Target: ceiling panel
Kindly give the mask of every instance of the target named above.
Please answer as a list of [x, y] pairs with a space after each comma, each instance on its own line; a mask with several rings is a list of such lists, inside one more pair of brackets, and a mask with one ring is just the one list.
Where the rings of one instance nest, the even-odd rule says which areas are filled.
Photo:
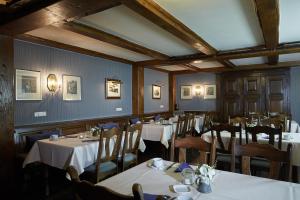
[[234, 59], [230, 60], [232, 63], [238, 66], [241, 65], [245, 65], [260, 64], [267, 63], [268, 61], [267, 62], [267, 57], [254, 57], [250, 58], [246, 58], [238, 59]]
[[279, 61], [281, 62], [296, 61], [300, 61], [300, 53], [294, 53], [290, 54], [283, 54], [279, 55]]
[[155, 0], [158, 4], [200, 36], [207, 42], [215, 48], [219, 50], [227, 50], [255, 46], [264, 44], [264, 41], [262, 33], [252, 0], [178, 0]]
[[192, 65], [201, 69], [212, 68], [225, 67], [222, 64], [216, 61], [210, 61], [212, 62], [206, 61], [196, 61], [190, 64], [192, 64]]
[[156, 68], [167, 70], [170, 71], [178, 71], [185, 70], [187, 69], [181, 66], [175, 65], [171, 65], [169, 66], [160, 66]]
[[300, 14], [299, 10], [300, 6], [300, 1], [298, 0], [282, 0], [279, 2], [280, 16], [279, 35], [279, 39], [280, 43], [287, 42], [299, 41], [300, 39], [300, 28], [299, 24]]
[[27, 33], [27, 34], [38, 37], [58, 42], [75, 46], [94, 51], [117, 57], [122, 58], [133, 61], [142, 61], [152, 59], [152, 58], [147, 56], [130, 51], [126, 49], [122, 48], [91, 38], [69, 31], [61, 29], [51, 26], [47, 26]]
[[175, 56], [196, 53], [197, 51], [191, 47], [181, 40], [149, 21], [143, 17], [137, 14], [128, 8], [124, 6], [118, 6], [93, 15], [88, 16], [75, 21], [98, 29], [117, 36], [140, 45], [157, 51], [166, 54], [170, 56]]

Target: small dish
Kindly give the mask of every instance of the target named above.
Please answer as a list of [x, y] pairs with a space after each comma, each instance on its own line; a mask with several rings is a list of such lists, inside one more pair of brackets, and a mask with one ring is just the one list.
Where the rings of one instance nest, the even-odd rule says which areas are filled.
[[191, 190], [189, 186], [185, 185], [173, 185], [173, 188], [174, 192], [179, 193], [184, 193], [192, 191]]
[[188, 196], [182, 195], [179, 196], [175, 199], [178, 200], [193, 200], [193, 198]]

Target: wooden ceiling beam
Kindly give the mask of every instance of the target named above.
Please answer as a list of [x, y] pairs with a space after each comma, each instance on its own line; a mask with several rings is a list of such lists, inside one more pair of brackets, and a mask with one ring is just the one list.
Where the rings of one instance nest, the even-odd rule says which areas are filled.
[[245, 65], [237, 66], [238, 70], [248, 70], [261, 69], [265, 69], [280, 68], [291, 67], [300, 66], [300, 61], [291, 61], [287, 62], [280, 62], [276, 64], [272, 65], [266, 64], [261, 64]]
[[65, 50], [87, 55], [91, 56], [98, 57], [102, 58], [119, 62], [129, 64], [133, 64], [135, 63], [131, 61], [126, 59], [113, 56], [105, 54], [90, 50], [75, 46], [71, 45], [65, 44], [58, 42], [50, 40], [25, 34], [21, 35], [16, 36], [16, 40], [17, 39], [30, 42], [39, 44]]
[[277, 48], [273, 49], [269, 49], [264, 47], [259, 47], [240, 49], [228, 51], [220, 51], [219, 53], [212, 55], [195, 54], [191, 55], [172, 57], [170, 59], [164, 60], [154, 60], [142, 61], [138, 64], [144, 66], [151, 65], [155, 66], [169, 65], [188, 64], [198, 60], [224, 60], [237, 59], [253, 57], [270, 56], [278, 55], [283, 54], [299, 53], [300, 51], [300, 43], [296, 42], [298, 43], [286, 43], [280, 44]]
[[[272, 49], [276, 48], [279, 42], [279, 5], [278, 0], [254, 0], [258, 17], [262, 31], [265, 43], [266, 48]], [[278, 63], [278, 55], [273, 55], [268, 57], [269, 64], [272, 65]]]
[[38, 1], [34, 4], [18, 7], [17, 9], [10, 7], [5, 7], [0, 10], [0, 34], [9, 35], [15, 35], [24, 33], [38, 28], [56, 23], [63, 23], [71, 21], [75, 19], [89, 15], [120, 5], [120, 0], [102, 0], [104, 1], [94, 0], [85, 1], [79, 0], [61, 0], [59, 1], [51, 0], [49, 1]]
[[181, 22], [174, 17], [152, 0], [122, 0], [122, 3], [129, 8], [147, 19], [161, 28], [165, 30], [187, 43], [197, 50], [206, 54], [213, 54], [217, 51], [200, 37]]

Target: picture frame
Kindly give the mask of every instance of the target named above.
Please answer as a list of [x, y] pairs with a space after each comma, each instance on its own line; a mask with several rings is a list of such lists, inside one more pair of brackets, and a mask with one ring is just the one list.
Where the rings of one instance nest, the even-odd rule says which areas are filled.
[[40, 71], [25, 70], [21, 69], [16, 69], [16, 88], [15, 86], [16, 92], [16, 100], [42, 100], [41, 83], [41, 75]]
[[81, 99], [81, 77], [72, 75], [63, 75], [63, 100], [66, 101], [80, 101]]
[[181, 85], [181, 99], [188, 100], [192, 99], [192, 85]]
[[106, 99], [121, 99], [121, 81], [116, 79], [110, 79], [106, 78], [105, 81], [105, 95]]
[[216, 85], [205, 85], [204, 88], [204, 99], [216, 99]]
[[152, 85], [152, 99], [161, 99], [161, 86], [153, 84]]

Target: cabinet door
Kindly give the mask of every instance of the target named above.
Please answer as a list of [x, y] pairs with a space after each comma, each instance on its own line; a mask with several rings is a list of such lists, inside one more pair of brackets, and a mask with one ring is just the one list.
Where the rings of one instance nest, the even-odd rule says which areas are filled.
[[283, 75], [277, 75], [275, 76], [270, 76], [266, 77], [266, 101], [267, 111], [272, 112], [289, 112], [288, 101], [288, 93], [289, 89], [288, 80], [287, 76]]
[[242, 79], [238, 78], [226, 78], [223, 83], [225, 84], [222, 86], [223, 90], [223, 118], [226, 119], [228, 118], [228, 115], [233, 116], [237, 115], [241, 115], [243, 112], [241, 105], [242, 100], [243, 86]]
[[262, 93], [262, 81], [260, 76], [254, 76], [250, 77], [245, 77], [244, 80], [244, 100], [243, 98], [244, 106], [244, 114], [248, 116], [249, 112], [262, 112], [264, 111], [263, 104], [264, 100], [264, 96]]

